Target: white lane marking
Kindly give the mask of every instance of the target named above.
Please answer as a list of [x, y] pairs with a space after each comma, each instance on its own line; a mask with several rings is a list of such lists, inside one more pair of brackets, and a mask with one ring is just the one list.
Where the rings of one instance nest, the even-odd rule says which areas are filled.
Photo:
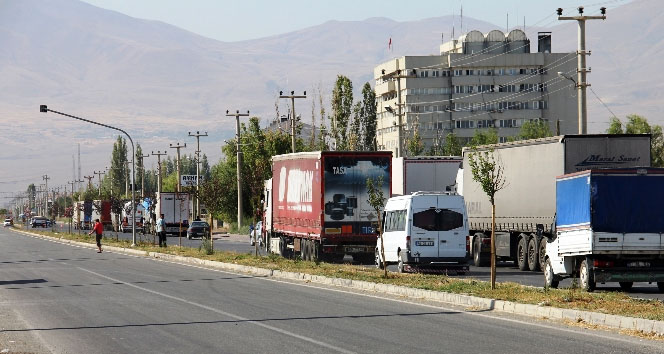
[[[492, 319], [498, 321], [503, 321], [515, 323], [522, 325], [539, 327], [544, 329], [548, 329], [575, 334], [579, 334], [578, 330], [559, 327], [539, 323], [501, 317], [494, 315], [472, 312], [468, 312], [461, 310], [443, 306], [433, 305], [414, 302], [375, 295], [338, 289], [334, 289], [323, 286], [323, 284], [318, 285], [312, 284], [303, 284], [295, 282], [281, 280], [241, 273], [236, 273], [228, 271], [211, 268], [162, 259], [144, 256], [140, 256], [111, 251], [110, 253], [120, 254], [136, 258], [147, 259], [205, 270], [235, 275], [249, 276], [256, 279], [275, 282], [283, 284], [310, 288], [354, 295], [372, 298], [418, 306], [457, 312], [461, 314], [476, 316]], [[588, 335], [603, 339], [618, 341], [631, 344], [635, 343], [658, 347], [653, 344], [646, 343], [636, 338], [622, 338], [589, 331], [582, 333]], [[133, 284], [122, 283], [133, 286]], [[609, 330], [616, 330], [613, 327]], [[71, 244], [68, 245], [79, 247]], [[260, 322], [256, 324], [262, 325]], [[66, 245], [68, 243], [61, 243]], [[148, 291], [152, 290], [144, 289]]]
[[354, 354], [355, 352], [344, 349], [321, 341], [272, 326], [259, 322], [250, 320], [246, 318], [236, 315], [208, 306], [170, 295], [122, 281], [96, 272], [79, 267], [78, 269], [108, 280], [126, 285], [134, 288], [140, 290], [160, 296], [173, 300], [181, 302], [207, 310], [245, 322], [249, 323], [289, 336], [318, 345], [341, 353]]

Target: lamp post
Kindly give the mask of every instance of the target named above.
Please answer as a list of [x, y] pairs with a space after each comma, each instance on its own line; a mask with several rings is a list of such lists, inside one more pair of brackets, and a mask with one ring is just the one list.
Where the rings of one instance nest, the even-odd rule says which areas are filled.
[[196, 217], [200, 217], [200, 203], [199, 199], [200, 165], [200, 152], [201, 154], [200, 147], [200, 137], [206, 137], [208, 136], [207, 132], [202, 133], [202, 135], [199, 131], [195, 131], [197, 132], [193, 135], [192, 132], [188, 132], [188, 135], [192, 137], [196, 137], [197, 143], [197, 148], [195, 152], [196, 156], [196, 171], [197, 175], [196, 184], [196, 204], [195, 209], [196, 213]]
[[[86, 119], [67, 114], [49, 109], [48, 110], [47, 105], [40, 105], [40, 112], [45, 113], [50, 112], [54, 113], [68, 117], [104, 127], [115, 130], [121, 132], [127, 136], [131, 143], [132, 149], [132, 185], [135, 185], [134, 177], [135, 171], [135, 157], [134, 144], [132, 139], [128, 133], [122, 129], [101, 123]], [[136, 229], [134, 221], [132, 224], [132, 246], [136, 246]], [[136, 217], [136, 207], [134, 204], [132, 208], [132, 212], [133, 220], [135, 221]], [[132, 188], [132, 204], [135, 203], [135, 188]]]

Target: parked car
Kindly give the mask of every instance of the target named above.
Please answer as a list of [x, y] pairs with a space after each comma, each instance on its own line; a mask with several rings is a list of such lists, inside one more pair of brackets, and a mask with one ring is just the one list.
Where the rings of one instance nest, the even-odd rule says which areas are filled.
[[9, 218], [6, 218], [4, 221], [4, 227], [9, 227], [13, 225], [13, 219]]
[[208, 237], [209, 235], [209, 230], [210, 228], [208, 223], [204, 221], [193, 221], [187, 230], [187, 239], [190, 239], [194, 237]]
[[32, 218], [30, 225], [33, 228], [39, 227], [46, 228], [48, 224], [48, 219], [44, 217], [37, 216], [37, 217]]
[[255, 226], [251, 229], [250, 230], [250, 236], [249, 234], [250, 239], [250, 243], [253, 247], [254, 246], [256, 241], [258, 241], [260, 246], [262, 247], [263, 246], [262, 233], [262, 221], [258, 221]]

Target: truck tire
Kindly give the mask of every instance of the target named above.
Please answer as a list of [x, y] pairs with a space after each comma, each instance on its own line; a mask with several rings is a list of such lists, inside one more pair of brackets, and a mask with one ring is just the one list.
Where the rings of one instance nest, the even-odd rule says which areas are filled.
[[657, 282], [657, 286], [660, 293], [664, 293], [664, 282]]
[[481, 241], [479, 236], [475, 237], [475, 238], [473, 250], [473, 260], [474, 266], [479, 267], [484, 267], [488, 265], [488, 259], [487, 259], [481, 255]]
[[531, 237], [529, 241], [528, 242], [528, 266], [531, 271], [538, 271], [540, 267], [539, 260], [539, 254], [537, 250], [537, 242], [535, 237]]
[[555, 275], [553, 271], [550, 259], [546, 258], [548, 259], [545, 260], [543, 272], [544, 270], [545, 283], [545, 287], [550, 288], [557, 288], [559, 284], [559, 280], [558, 279]]
[[540, 240], [539, 245], [539, 264], [543, 271], [545, 270], [546, 258], [546, 252], [547, 238], [543, 236]]
[[624, 291], [629, 291], [633, 286], [633, 282], [619, 282], [620, 288]]
[[520, 239], [518, 243], [517, 250], [517, 265], [519, 270], [524, 271], [528, 268], [528, 263], [527, 242], [525, 237], [520, 238]]
[[588, 259], [584, 259], [581, 264], [579, 270], [579, 282], [582, 289], [588, 292], [594, 291], [596, 287], [596, 283], [594, 277], [590, 268], [588, 264]]

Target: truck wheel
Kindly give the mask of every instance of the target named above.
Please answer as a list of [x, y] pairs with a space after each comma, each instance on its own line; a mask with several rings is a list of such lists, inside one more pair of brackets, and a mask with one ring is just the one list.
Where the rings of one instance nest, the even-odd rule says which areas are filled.
[[545, 286], [548, 288], [557, 288], [559, 284], [559, 282], [554, 273], [552, 267], [550, 260], [551, 259], [546, 259], [545, 263], [544, 264], [544, 268]]
[[586, 291], [591, 292], [595, 290], [596, 286], [596, 282], [594, 281], [594, 277], [590, 268], [588, 264], [588, 259], [584, 259], [580, 266], [579, 273], [579, 280], [581, 288]]
[[522, 271], [526, 270], [528, 266], [528, 262], [527, 245], [526, 239], [527, 238], [523, 237], [519, 240], [517, 248], [517, 261], [518, 269]]
[[539, 246], [539, 264], [543, 271], [545, 270], [546, 258], [546, 248], [547, 240], [544, 236], [540, 239]]
[[534, 237], [529, 240], [528, 245], [528, 266], [531, 271], [538, 271], [540, 266], [539, 263], [539, 254], [537, 251], [537, 243], [535, 238]]
[[479, 236], [475, 238], [475, 240], [473, 250], [473, 260], [474, 266], [479, 267], [483, 267], [489, 265], [486, 263], [488, 263], [487, 259], [483, 258], [481, 254], [481, 241]]
[[657, 286], [660, 293], [664, 293], [664, 282], [657, 282]]
[[619, 282], [619, 284], [622, 290], [625, 291], [629, 291], [633, 286], [633, 282]]

